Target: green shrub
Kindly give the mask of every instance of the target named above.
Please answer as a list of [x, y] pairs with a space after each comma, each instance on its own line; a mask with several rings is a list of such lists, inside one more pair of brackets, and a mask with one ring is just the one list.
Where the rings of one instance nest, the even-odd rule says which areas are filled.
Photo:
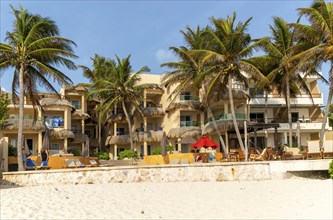
[[8, 156], [17, 156], [17, 148], [10, 144], [8, 146]]
[[[161, 155], [162, 149], [162, 147], [160, 146], [158, 147], [157, 147], [152, 151], [152, 155]], [[166, 147], [166, 151], [169, 152], [174, 151], [174, 147], [170, 145], [167, 145]]]
[[73, 149], [69, 149], [68, 152], [69, 153], [74, 155], [72, 156], [80, 156], [80, 151], [78, 150]]
[[100, 160], [109, 160], [109, 153], [107, 152], [98, 152], [98, 153], [93, 156], [99, 157], [97, 158]]
[[328, 171], [329, 174], [331, 179], [333, 179], [333, 159], [330, 163]]
[[119, 157], [121, 160], [125, 158], [130, 158], [128, 159], [132, 158], [134, 159], [138, 158], [138, 155], [136, 151], [132, 150], [125, 150], [119, 153]]

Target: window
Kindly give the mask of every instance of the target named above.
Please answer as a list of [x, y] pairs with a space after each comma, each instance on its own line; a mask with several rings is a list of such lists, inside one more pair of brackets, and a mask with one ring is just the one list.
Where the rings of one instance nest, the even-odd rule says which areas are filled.
[[71, 130], [75, 133], [79, 132], [78, 131], [78, 127], [77, 124], [72, 124], [71, 126]]
[[255, 88], [249, 88], [249, 93], [251, 97], [260, 97], [264, 96], [264, 91], [262, 90], [258, 90]]
[[292, 121], [293, 122], [297, 122], [299, 119], [299, 113], [297, 112], [293, 112], [291, 113]]
[[117, 135], [124, 135], [125, 133], [125, 128], [117, 128]]
[[264, 122], [264, 113], [250, 113], [250, 121], [260, 122]]
[[153, 124], [151, 123], [147, 123], [147, 131], [153, 130]]
[[17, 139], [12, 139], [11, 138], [10, 143], [13, 147], [17, 147], [17, 143], [18, 143]]
[[76, 109], [80, 109], [81, 108], [80, 103], [78, 100], [71, 100], [71, 102], [72, 106]]
[[50, 151], [51, 150], [60, 150], [60, 144], [58, 143], [51, 143]]
[[62, 117], [60, 116], [44, 116], [44, 120], [47, 127], [50, 128], [55, 128], [62, 127], [64, 123], [64, 121]]
[[192, 124], [191, 115], [181, 115], [180, 118], [180, 125], [181, 127], [192, 126]]
[[192, 97], [190, 92], [182, 92], [181, 91], [180, 100], [192, 100]]

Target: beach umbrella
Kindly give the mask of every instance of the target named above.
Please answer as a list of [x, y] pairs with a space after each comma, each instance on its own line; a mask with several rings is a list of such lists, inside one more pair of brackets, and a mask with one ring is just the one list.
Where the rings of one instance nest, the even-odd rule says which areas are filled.
[[162, 156], [166, 156], [167, 152], [166, 153], [166, 148], [167, 136], [165, 132], [164, 130], [161, 142], [161, 149], [162, 147], [161, 154]]
[[51, 146], [50, 141], [50, 132], [48, 128], [46, 128], [45, 131], [43, 140], [42, 145], [42, 149], [47, 150], [51, 149], [50, 148], [50, 144]]
[[178, 143], [183, 144], [194, 144], [196, 141], [193, 137], [189, 136], [185, 136], [185, 137], [181, 139]]
[[218, 146], [214, 141], [205, 136], [202, 137], [195, 143], [191, 146], [191, 149], [197, 149], [202, 147], [206, 149], [210, 147], [216, 149]]

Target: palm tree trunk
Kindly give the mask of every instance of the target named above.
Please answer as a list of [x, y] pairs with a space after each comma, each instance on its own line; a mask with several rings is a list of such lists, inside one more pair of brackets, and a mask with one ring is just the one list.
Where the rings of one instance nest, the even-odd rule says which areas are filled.
[[[265, 119], [265, 124], [269, 123], [268, 122], [268, 102], [267, 104], [268, 100], [268, 93], [269, 92], [265, 91], [265, 116], [264, 121]], [[265, 130], [265, 145], [267, 148], [268, 144], [268, 133], [266, 128]], [[276, 148], [278, 147], [276, 146], [275, 146]]]
[[215, 119], [213, 115], [210, 107], [207, 108], [208, 112], [208, 113], [212, 120], [213, 126], [214, 124], [215, 131], [217, 134], [222, 145], [222, 147], [226, 158], [228, 156], [228, 152], [226, 148], [225, 143], [222, 137], [222, 135], [221, 135], [216, 123]]
[[229, 79], [228, 85], [229, 95], [230, 109], [231, 107], [232, 118], [234, 126], [238, 140], [242, 151], [245, 152], [245, 150], [243, 142], [241, 138], [241, 137], [239, 129], [236, 118], [234, 102], [233, 102], [232, 85], [232, 78], [230, 74], [228, 81]]
[[135, 149], [134, 148], [133, 140], [132, 131], [132, 127], [130, 119], [126, 108], [125, 103], [126, 102], [122, 101], [122, 107], [128, 123], [129, 133], [130, 138], [131, 150]]
[[[324, 113], [324, 116], [321, 129], [320, 136], [319, 147], [322, 152], [323, 149], [323, 143], [325, 131], [325, 129], [327, 121], [330, 108], [331, 102], [332, 104], [333, 92], [333, 83], [331, 80], [329, 90], [328, 97]], [[330, 79], [333, 80], [333, 61], [331, 61], [331, 74]]]
[[287, 112], [288, 116], [289, 132], [289, 146], [291, 149], [292, 145], [292, 120], [291, 115], [290, 98], [290, 89], [289, 78], [287, 75], [286, 80], [286, 98]]
[[17, 153], [18, 165], [18, 171], [23, 171], [25, 170], [23, 165], [22, 150], [23, 145], [22, 140], [23, 130], [23, 126], [24, 120], [23, 122], [24, 114], [24, 96], [23, 79], [25, 70], [24, 65], [23, 63], [20, 64], [19, 81], [19, 87], [20, 91], [19, 100], [19, 118], [18, 137]]

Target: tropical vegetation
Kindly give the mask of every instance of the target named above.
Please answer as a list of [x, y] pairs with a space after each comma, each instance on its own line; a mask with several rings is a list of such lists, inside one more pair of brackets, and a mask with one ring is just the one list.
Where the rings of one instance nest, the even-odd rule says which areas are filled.
[[3, 127], [6, 122], [6, 120], [7, 120], [9, 116], [8, 115], [8, 111], [9, 107], [7, 106], [11, 103], [10, 102], [8, 98], [8, 94], [4, 93], [0, 95], [0, 130]]
[[43, 17], [37, 14], [32, 14], [21, 6], [19, 10], [11, 6], [15, 18], [13, 24], [13, 30], [6, 33], [5, 43], [0, 43], [0, 70], [4, 71], [10, 68], [14, 69], [12, 76], [13, 77], [12, 86], [12, 99], [13, 103], [19, 102], [19, 117], [18, 140], [18, 170], [24, 170], [22, 158], [22, 145], [24, 106], [24, 97], [30, 100], [35, 107], [40, 107], [39, 100], [37, 96], [38, 90], [42, 87], [46, 88], [49, 92], [58, 93], [49, 79], [52, 79], [60, 85], [65, 85], [72, 84], [72, 80], [56, 67], [64, 66], [71, 70], [77, 68], [71, 59], [76, 57], [73, 51], [74, 42], [59, 35], [59, 31], [58, 27], [54, 21], [47, 17]]

